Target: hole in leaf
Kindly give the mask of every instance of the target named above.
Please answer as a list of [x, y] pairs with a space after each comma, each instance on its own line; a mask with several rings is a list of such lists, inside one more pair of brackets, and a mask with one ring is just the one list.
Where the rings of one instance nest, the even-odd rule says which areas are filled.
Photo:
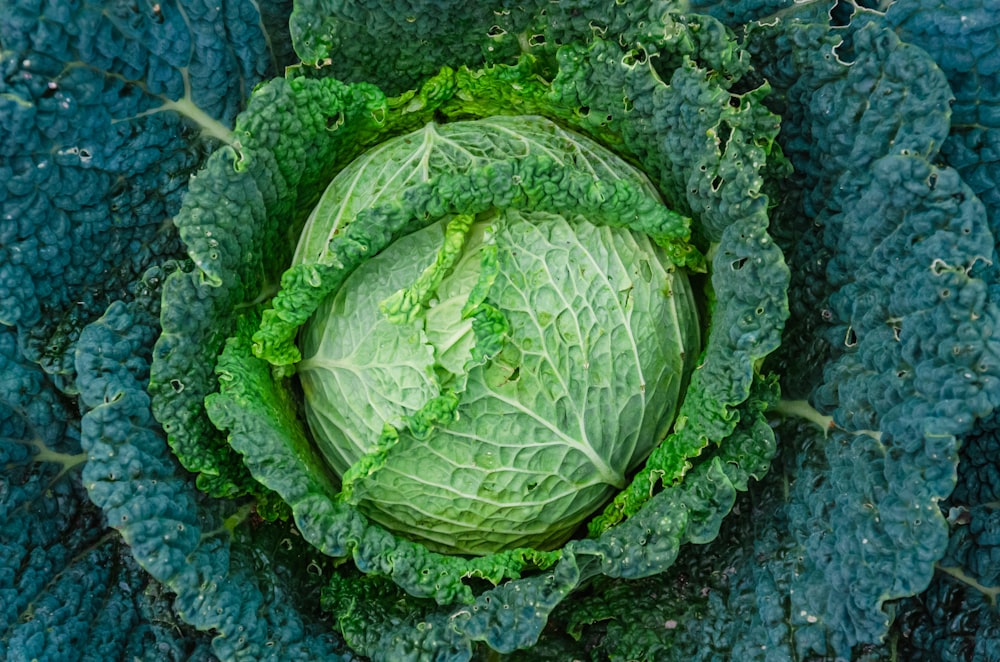
[[342, 112], [332, 116], [326, 117], [326, 126], [327, 130], [335, 130], [343, 124], [345, 119]]
[[852, 327], [848, 327], [847, 331], [845, 335], [845, 346], [849, 347], [853, 347], [857, 345], [858, 341], [857, 335]]

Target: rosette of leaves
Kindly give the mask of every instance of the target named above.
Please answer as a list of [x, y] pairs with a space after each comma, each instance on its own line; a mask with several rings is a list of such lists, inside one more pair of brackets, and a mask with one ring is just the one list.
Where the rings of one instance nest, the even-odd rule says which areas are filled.
[[464, 657], [477, 639], [502, 652], [532, 645], [554, 607], [593, 576], [641, 577], [667, 569], [685, 542], [710, 540], [750, 477], [764, 475], [774, 450], [774, 436], [762, 414], [776, 398], [774, 380], [760, 373], [760, 361], [778, 346], [787, 308], [788, 269], [770, 236], [762, 169], [782, 167], [775, 118], [760, 105], [768, 86], [749, 82], [746, 56], [715, 19], [666, 14], [620, 43], [598, 39], [547, 48], [483, 68], [445, 68], [414, 90], [390, 97], [371, 83], [346, 83], [304, 66], [257, 89], [227, 145], [193, 179], [177, 223], [191, 260], [165, 282], [161, 325], [150, 378], [154, 409], [180, 461], [219, 496], [255, 495], [264, 518], [292, 517], [302, 535], [322, 557], [347, 558], [370, 577], [335, 581], [340, 597], [384, 576], [410, 606], [402, 619], [388, 617], [383, 607], [345, 599], [325, 600], [360, 653], [384, 656], [448, 649]]

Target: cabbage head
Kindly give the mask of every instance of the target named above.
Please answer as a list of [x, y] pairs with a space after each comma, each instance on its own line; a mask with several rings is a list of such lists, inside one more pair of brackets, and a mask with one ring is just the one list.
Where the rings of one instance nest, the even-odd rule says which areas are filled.
[[[438, 550], [473, 554], [523, 546], [549, 549], [563, 543], [581, 521], [626, 484], [629, 475], [667, 432], [700, 345], [695, 299], [686, 275], [648, 235], [592, 222], [580, 213], [492, 208], [482, 213], [450, 215], [400, 238], [352, 272], [322, 303], [304, 327], [298, 342], [304, 359], [297, 366], [309, 427], [325, 459], [343, 480], [342, 495], [372, 520]], [[323, 261], [339, 232], [363, 210], [442, 174], [464, 172], [531, 155], [546, 155], [555, 171], [571, 167], [601, 183], [627, 182], [642, 194], [636, 209], [653, 223], [685, 221], [667, 212], [644, 175], [595, 142], [538, 117], [514, 116], [427, 126], [386, 142], [354, 161], [332, 181], [304, 227], [294, 262]]]

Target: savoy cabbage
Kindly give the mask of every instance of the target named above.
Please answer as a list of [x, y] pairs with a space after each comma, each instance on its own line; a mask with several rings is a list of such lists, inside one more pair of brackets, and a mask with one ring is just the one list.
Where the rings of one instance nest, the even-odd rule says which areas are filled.
[[0, 656], [9, 659], [615, 659], [986, 659], [998, 653], [996, 508], [1000, 471], [997, 259], [1000, 5], [991, 0], [864, 2], [337, 2], [14, 2], [0, 6], [0, 322]]
[[[698, 355], [700, 335], [696, 305], [686, 274], [649, 236], [621, 227], [597, 225], [607, 214], [565, 214], [563, 205], [496, 209], [496, 185], [492, 185], [493, 207], [484, 212], [452, 216], [400, 237], [354, 270], [321, 302], [299, 335], [302, 358], [295, 368], [313, 440], [341, 478], [340, 497], [356, 504], [369, 519], [445, 552], [477, 553], [521, 546], [553, 548], [566, 540], [584, 517], [625, 486], [626, 476], [645, 458], [671, 425], [683, 387]], [[496, 116], [483, 120], [430, 125], [387, 141], [337, 174], [310, 215], [299, 241], [293, 265], [322, 263], [348, 225], [366, 222], [359, 211], [411, 189], [416, 180], [440, 185], [443, 174], [536, 159], [563, 179], [566, 166], [598, 170], [585, 183], [634, 181], [649, 191], [629, 206], [629, 227], [652, 227], [664, 243], [688, 234], [685, 220], [664, 208], [643, 175], [608, 151], [539, 117]], [[521, 175], [521, 186], [539, 185]]]

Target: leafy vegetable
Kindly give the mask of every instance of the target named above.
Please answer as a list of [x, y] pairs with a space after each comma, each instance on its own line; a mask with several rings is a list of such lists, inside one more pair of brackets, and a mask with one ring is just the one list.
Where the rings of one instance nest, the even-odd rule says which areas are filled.
[[1000, 7], [990, 0], [949, 3], [688, 2], [420, 4], [301, 0], [293, 7], [258, 3], [40, 6], [19, 0], [0, 9], [3, 62], [0, 219], [0, 362], [1, 652], [11, 658], [467, 659], [503, 655], [561, 659], [959, 659], [996, 653], [994, 520], [998, 378], [995, 116]]
[[[568, 537], [584, 517], [625, 484], [625, 475], [644, 459], [672, 421], [682, 388], [700, 348], [696, 306], [685, 276], [656, 245], [617, 226], [597, 226], [630, 218], [631, 228], [650, 228], [661, 242], [683, 242], [687, 223], [658, 204], [654, 193], [638, 193], [631, 180], [651, 191], [642, 176], [606, 150], [533, 117], [499, 118], [428, 126], [385, 143], [338, 174], [312, 213], [299, 242], [295, 264], [333, 266], [328, 278], [342, 281], [317, 307], [300, 334], [303, 358], [296, 368], [314, 441], [342, 480], [340, 498], [359, 507], [370, 519], [439, 550], [475, 553], [519, 546], [555, 547]], [[451, 216], [399, 238], [343, 278], [335, 268], [347, 262], [339, 257], [369, 221], [365, 212], [415, 194], [423, 186], [441, 189], [457, 173], [471, 181], [462, 191], [468, 196], [482, 177], [495, 206], [483, 212]], [[555, 190], [581, 187], [585, 195], [607, 198], [586, 217], [579, 217], [580, 202], [545, 193], [548, 186]], [[528, 199], [499, 209], [500, 177], [509, 177]], [[566, 169], [571, 165], [600, 172], [582, 177]]]

